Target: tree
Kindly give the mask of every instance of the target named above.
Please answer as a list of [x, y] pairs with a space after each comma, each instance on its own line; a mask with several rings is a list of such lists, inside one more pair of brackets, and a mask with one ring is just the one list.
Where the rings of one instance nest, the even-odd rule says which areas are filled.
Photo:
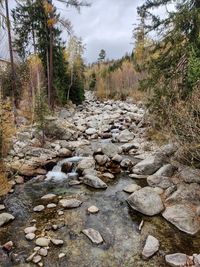
[[98, 62], [103, 62], [105, 60], [106, 56], [106, 51], [103, 49], [102, 48], [99, 54]]

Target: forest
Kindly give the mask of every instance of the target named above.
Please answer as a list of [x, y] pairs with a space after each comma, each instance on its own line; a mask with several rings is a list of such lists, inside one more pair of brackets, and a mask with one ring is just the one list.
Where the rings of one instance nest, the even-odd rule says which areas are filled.
[[200, 60], [200, 0], [142, 0], [125, 3], [121, 0], [102, 1], [98, 0], [0, 0], [0, 267], [29, 267], [34, 266], [57, 267], [165, 267], [169, 266], [186, 267], [200, 267]]

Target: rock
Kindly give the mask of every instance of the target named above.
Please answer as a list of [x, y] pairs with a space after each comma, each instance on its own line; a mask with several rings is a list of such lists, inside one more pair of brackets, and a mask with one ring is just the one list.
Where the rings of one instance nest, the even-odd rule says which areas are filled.
[[92, 135], [97, 133], [97, 130], [94, 128], [89, 128], [84, 132], [88, 135]]
[[118, 147], [115, 145], [111, 143], [106, 143], [108, 144], [103, 144], [101, 148], [103, 154], [107, 155], [109, 158], [113, 158], [116, 154], [120, 154], [118, 153], [120, 152]]
[[36, 233], [34, 232], [38, 229], [34, 226], [30, 227], [28, 227], [24, 229], [24, 233], [27, 234], [32, 233]]
[[177, 151], [177, 147], [176, 144], [170, 143], [168, 144], [167, 144], [161, 147], [161, 153], [162, 153], [169, 157], [170, 156], [171, 156]]
[[37, 238], [35, 243], [36, 243], [37, 246], [44, 247], [48, 247], [50, 242], [50, 239], [43, 237], [39, 237], [41, 238]]
[[17, 176], [15, 179], [16, 184], [23, 184], [24, 182], [24, 178], [21, 176]]
[[6, 207], [2, 204], [0, 204], [0, 211], [4, 210], [5, 208]]
[[178, 175], [184, 182], [189, 183], [196, 183], [200, 184], [200, 170], [198, 169], [197, 169], [190, 167], [184, 167], [179, 173]]
[[64, 212], [62, 211], [57, 211], [59, 216], [64, 215]]
[[154, 175], [158, 176], [171, 177], [174, 173], [174, 172], [176, 169], [177, 168], [170, 164], [166, 164], [160, 168]]
[[108, 156], [104, 155], [96, 155], [95, 158], [96, 162], [101, 166], [105, 165], [105, 163], [109, 160]]
[[38, 254], [41, 256], [46, 257], [48, 253], [48, 250], [44, 248], [40, 248], [38, 251]]
[[72, 155], [72, 151], [66, 148], [61, 148], [61, 150], [60, 148], [58, 152], [60, 157], [71, 157]]
[[154, 187], [153, 189], [156, 193], [160, 195], [164, 193], [164, 190], [162, 188], [158, 187]]
[[180, 253], [176, 253], [174, 254], [170, 254], [165, 256], [165, 260], [170, 266], [175, 267], [179, 267], [186, 266], [187, 261], [187, 257], [186, 254]]
[[147, 259], [154, 255], [159, 249], [159, 242], [156, 238], [151, 235], [150, 234], [147, 238], [145, 245], [142, 252], [142, 256], [146, 259]]
[[34, 256], [32, 261], [34, 262], [32, 263], [39, 263], [41, 260], [42, 259], [40, 255], [36, 255], [37, 256]]
[[26, 262], [28, 262], [32, 261], [34, 257], [37, 253], [36, 251], [30, 255], [26, 260]]
[[77, 167], [77, 171], [78, 170], [82, 172], [86, 169], [94, 169], [95, 167], [95, 162], [93, 158], [87, 157], [89, 158], [85, 158], [80, 161]]
[[146, 179], [147, 177], [147, 175], [142, 175], [134, 174], [130, 174], [129, 177], [135, 179]]
[[151, 175], [157, 171], [163, 164], [164, 162], [164, 158], [163, 154], [156, 153], [158, 154], [148, 156], [147, 158], [138, 163], [133, 167], [132, 171], [134, 174], [145, 175]]
[[136, 184], [132, 184], [128, 185], [122, 190], [128, 193], [134, 193], [136, 191], [141, 189], [141, 186], [140, 186]]
[[82, 182], [87, 185], [94, 188], [99, 189], [106, 189], [107, 187], [107, 186], [101, 179], [96, 176], [92, 175], [85, 175], [83, 178]]
[[102, 243], [103, 243], [103, 239], [99, 232], [91, 228], [86, 229], [82, 230], [82, 231], [92, 242], [93, 243], [98, 245]]
[[169, 196], [177, 190], [177, 186], [175, 185], [174, 185], [170, 187], [165, 190], [164, 197], [166, 198], [171, 197]]
[[133, 149], [138, 149], [138, 145], [135, 143], [127, 143], [121, 146], [121, 147], [124, 153], [125, 152], [126, 153]]
[[126, 143], [134, 139], [135, 135], [127, 129], [123, 130], [117, 137], [117, 140], [121, 143]]
[[0, 227], [9, 222], [15, 219], [16, 218], [12, 215], [8, 213], [1, 213], [0, 216]]
[[193, 254], [193, 256], [195, 267], [200, 267], [200, 254]]
[[110, 179], [114, 179], [116, 177], [114, 175], [108, 172], [105, 173], [104, 174], [103, 172], [102, 177], [106, 179], [106, 178]]
[[49, 203], [47, 206], [47, 208], [55, 208], [57, 205], [54, 203]]
[[131, 160], [126, 158], [127, 159], [123, 159], [120, 164], [121, 167], [127, 169], [132, 167], [132, 165], [133, 165]]
[[77, 199], [61, 199], [59, 202], [60, 205], [64, 208], [70, 209], [73, 208], [78, 208], [82, 203], [83, 202]]
[[35, 206], [33, 209], [34, 212], [40, 212], [44, 210], [45, 209], [44, 205], [37, 205], [39, 206]]
[[92, 206], [88, 208], [88, 212], [92, 214], [98, 213], [99, 211], [99, 210], [96, 206]]
[[117, 154], [111, 159], [114, 161], [118, 163], [120, 163], [123, 159], [123, 157], [121, 155]]
[[5, 245], [4, 243], [2, 247], [7, 251], [11, 251], [14, 245], [15, 244], [11, 241], [6, 242]]
[[129, 204], [133, 209], [138, 211], [146, 215], [151, 216], [155, 215], [160, 213], [164, 208], [162, 201], [160, 197], [152, 188], [148, 187], [145, 187], [131, 194], [127, 200]]
[[166, 189], [172, 186], [173, 186], [173, 184], [168, 177], [153, 175], [147, 177], [147, 182], [149, 186], [154, 187], [159, 187], [163, 189]]
[[60, 259], [66, 256], [66, 254], [64, 253], [60, 253], [58, 256], [59, 260]]
[[200, 223], [198, 219], [198, 217], [192, 209], [191, 207], [181, 204], [174, 204], [176, 205], [166, 207], [166, 208], [162, 215], [165, 219], [174, 225], [179, 229], [182, 231], [192, 235], [196, 234], [200, 229]]
[[55, 245], [60, 246], [58, 245], [63, 245], [64, 241], [59, 239], [51, 239], [51, 242]]
[[31, 241], [32, 240], [34, 239], [36, 235], [33, 233], [29, 233], [25, 235], [25, 237], [26, 239]]
[[56, 195], [51, 193], [46, 195], [45, 195], [40, 198], [43, 200], [48, 200], [46, 201], [53, 200], [56, 196]]

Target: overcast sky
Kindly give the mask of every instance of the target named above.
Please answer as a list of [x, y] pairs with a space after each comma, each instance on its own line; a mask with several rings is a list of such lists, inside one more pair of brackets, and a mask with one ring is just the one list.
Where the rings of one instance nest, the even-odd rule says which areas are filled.
[[99, 52], [102, 48], [106, 50], [107, 58], [112, 59], [120, 58], [127, 52], [131, 52], [133, 47], [132, 40], [132, 36], [133, 24], [137, 22], [137, 6], [141, 5], [143, 1], [141, 0], [88, 0], [92, 3], [91, 7], [83, 7], [80, 14], [75, 10], [71, 8], [65, 11], [60, 9], [58, 9], [65, 17], [70, 19], [74, 28], [75, 35], [82, 37], [84, 45], [86, 45], [85, 58], [87, 62], [92, 62], [97, 60]]

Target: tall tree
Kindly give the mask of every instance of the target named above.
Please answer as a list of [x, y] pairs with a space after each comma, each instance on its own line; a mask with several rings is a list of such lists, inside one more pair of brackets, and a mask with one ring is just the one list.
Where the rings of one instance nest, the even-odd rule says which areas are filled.
[[99, 62], [103, 62], [105, 60], [106, 56], [106, 51], [103, 49], [102, 48], [99, 54], [98, 61]]

